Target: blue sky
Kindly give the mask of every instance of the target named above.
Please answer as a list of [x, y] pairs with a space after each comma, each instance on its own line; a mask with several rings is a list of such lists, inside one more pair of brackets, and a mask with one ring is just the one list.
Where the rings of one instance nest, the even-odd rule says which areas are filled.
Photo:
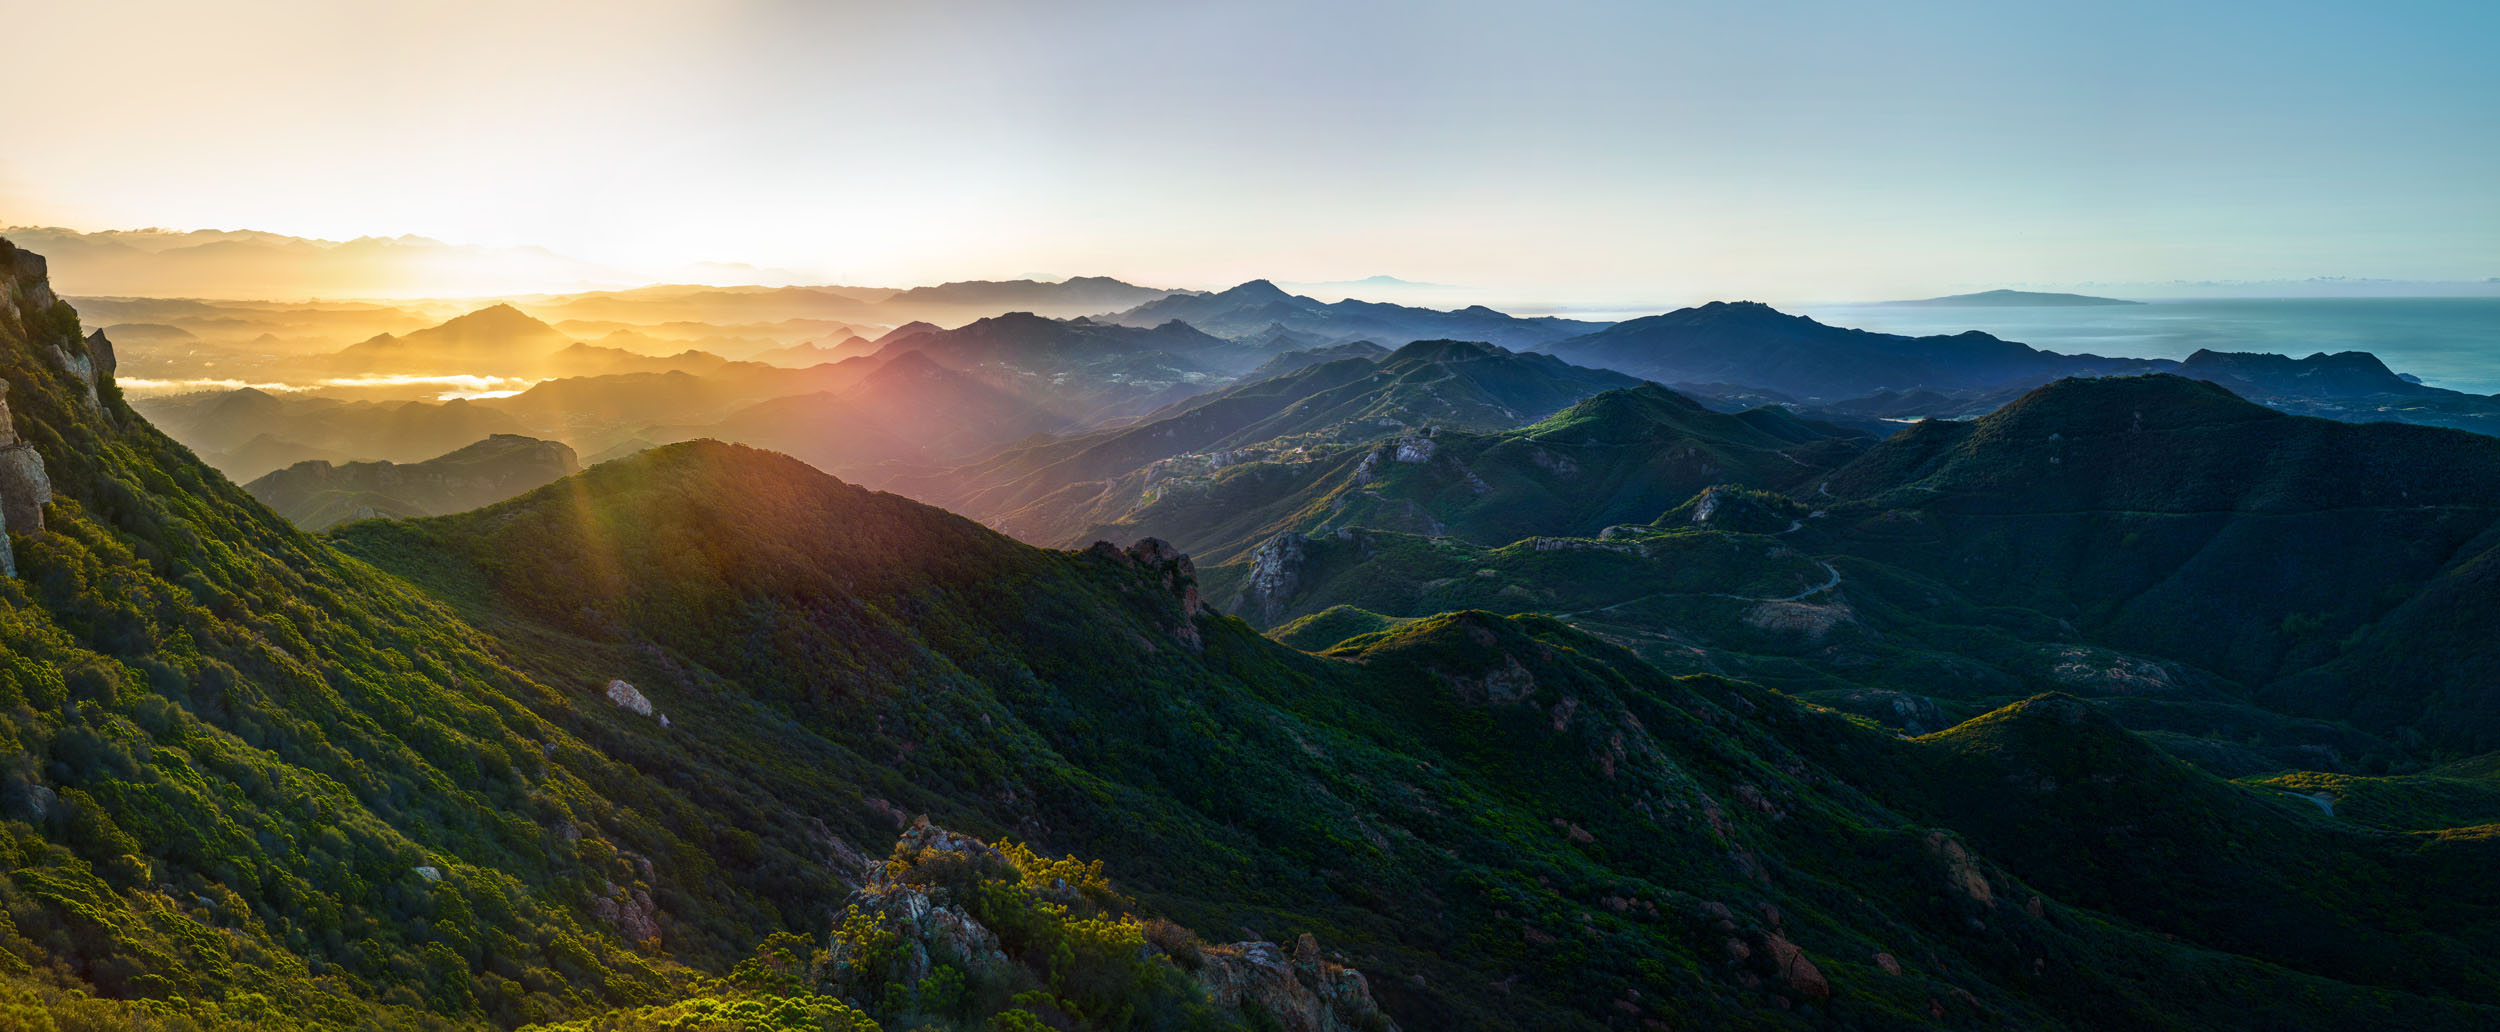
[[13, 14], [12, 67], [51, 86], [24, 97], [18, 145], [0, 157], [0, 223], [251, 228], [334, 238], [411, 233], [476, 244], [532, 243], [619, 265], [748, 260], [851, 282], [912, 282], [1050, 270], [1182, 285], [1394, 275], [1561, 300], [1751, 296], [1778, 300], [1905, 296], [2003, 284], [2350, 276], [2456, 280], [2500, 276], [2500, 3], [2487, 3], [1065, 3], [850, 4], [788, 0], [637, 0], [592, 4], [459, 0], [403, 5], [93, 0]]

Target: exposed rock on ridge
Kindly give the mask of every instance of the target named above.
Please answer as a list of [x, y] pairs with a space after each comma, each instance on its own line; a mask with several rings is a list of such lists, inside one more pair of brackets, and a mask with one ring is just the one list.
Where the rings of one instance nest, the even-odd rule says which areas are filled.
[[1203, 639], [1196, 625], [1197, 619], [1209, 611], [1200, 594], [1195, 568], [1189, 556], [1161, 539], [1149, 537], [1141, 539], [1124, 550], [1107, 542], [1097, 541], [1090, 550], [1092, 554], [1141, 568], [1178, 602], [1178, 620], [1172, 631], [1173, 636], [1192, 650], [1202, 648]]
[[[934, 974], [943, 960], [995, 972], [1015, 964], [997, 935], [963, 906], [950, 882], [966, 875], [1008, 868], [1009, 858], [985, 842], [932, 824], [925, 816], [916, 818], [898, 839], [894, 862], [883, 865], [847, 902], [842, 920], [865, 918], [900, 935], [899, 944], [889, 955], [867, 956], [849, 950], [845, 937], [836, 934], [831, 974], [838, 983], [881, 978], [893, 984], [915, 985]], [[1288, 1032], [1393, 1032], [1398, 1027], [1376, 1004], [1364, 974], [1326, 959], [1313, 935], [1301, 934], [1290, 951], [1274, 942], [1252, 941], [1204, 946], [1185, 933], [1174, 939], [1148, 939], [1146, 955], [1165, 955], [1190, 972], [1210, 1003], [1227, 1010], [1263, 1013]], [[1063, 895], [1066, 904], [1078, 903], [1080, 889], [1060, 881], [1040, 890], [1046, 899]]]
[[1396, 1028], [1377, 1007], [1363, 973], [1325, 960], [1313, 935], [1300, 935], [1289, 957], [1277, 944], [1258, 940], [1203, 948], [1198, 980], [1216, 1005], [1238, 1010], [1251, 1003], [1291, 1032], [1345, 1032]]

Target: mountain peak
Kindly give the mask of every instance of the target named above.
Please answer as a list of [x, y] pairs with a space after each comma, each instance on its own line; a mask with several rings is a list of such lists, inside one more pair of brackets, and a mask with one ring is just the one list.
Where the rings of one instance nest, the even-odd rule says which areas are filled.
[[1293, 296], [1266, 279], [1252, 279], [1221, 292], [1216, 296], [1229, 300], [1244, 302], [1287, 300]]
[[2159, 373], [2124, 377], [2066, 377], [2038, 387], [1979, 421], [1984, 425], [2045, 425], [2068, 434], [2197, 424], [2290, 418], [2247, 400], [2216, 384], [2175, 374]]
[[497, 303], [465, 314], [441, 324], [441, 328], [458, 327], [476, 329], [489, 329], [552, 330], [548, 325], [507, 303]]
[[1508, 350], [1486, 342], [1448, 339], [1414, 341], [1400, 347], [1388, 355], [1382, 362], [1410, 361], [1437, 362], [1461, 361], [1501, 357], [1515, 354]]
[[2371, 352], [2314, 353], [2299, 360], [2279, 354], [2224, 352], [2200, 348], [2177, 366], [2180, 375], [2228, 382], [2234, 386], [2266, 392], [2354, 396], [2376, 394], [2419, 394], [2434, 391], [2399, 377]]
[[938, 332], [941, 328], [931, 323], [923, 321], [911, 321], [898, 326], [874, 339], [873, 343], [881, 345], [917, 334], [924, 333]]
[[1067, 328], [1067, 324], [1029, 311], [1011, 311], [977, 320], [952, 332], [956, 335], [971, 338], [1001, 335], [1019, 338], [1033, 338], [1057, 333]]
[[1773, 316], [1790, 319], [1802, 319], [1807, 318], [1780, 311], [1768, 303], [1749, 300], [1738, 300], [1732, 301], [1714, 300], [1689, 310], [1721, 317], [1754, 317]]

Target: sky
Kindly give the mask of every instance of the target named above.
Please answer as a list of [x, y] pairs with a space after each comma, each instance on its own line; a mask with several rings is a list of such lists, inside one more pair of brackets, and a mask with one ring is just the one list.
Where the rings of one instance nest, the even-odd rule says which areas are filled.
[[2500, 2], [2206, 3], [1441, 2], [826, 2], [822, 0], [431, 0], [422, 4], [279, 0], [31, 0], [10, 5], [11, 146], [0, 150], [0, 225], [256, 229], [329, 239], [416, 234], [469, 245], [534, 245], [628, 269], [745, 261], [835, 282], [899, 284], [1031, 274], [1106, 274], [1165, 287], [1393, 275], [1551, 300], [1728, 297], [1811, 300], [1913, 296], [2008, 285], [2355, 277], [2479, 281], [2500, 273]]

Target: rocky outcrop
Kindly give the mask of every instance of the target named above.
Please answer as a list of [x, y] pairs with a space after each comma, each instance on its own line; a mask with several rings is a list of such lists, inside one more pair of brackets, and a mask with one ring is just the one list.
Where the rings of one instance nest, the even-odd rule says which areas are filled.
[[[588, 909], [592, 917], [611, 928], [624, 940], [644, 950], [657, 950], [662, 944], [663, 933], [653, 887], [658, 883], [657, 869], [649, 858], [631, 850], [616, 849], [612, 864], [601, 878], [601, 891], [590, 899]], [[580, 841], [580, 828], [567, 826], [565, 830], [568, 841]], [[627, 884], [618, 884], [617, 877], [625, 877]]]
[[633, 685], [620, 679], [609, 681], [604, 690], [605, 697], [613, 704], [622, 709], [647, 717], [652, 717], [664, 728], [670, 726], [670, 719], [664, 714], [656, 713], [650, 700]]
[[[60, 300], [48, 282], [48, 263], [41, 255], [18, 249], [0, 240], [0, 279], [0, 317], [15, 322], [30, 322], [52, 318]], [[101, 409], [98, 384], [110, 381], [118, 364], [111, 341], [98, 329], [81, 341], [65, 334], [52, 342], [32, 341], [28, 344], [85, 386], [84, 396], [92, 408]]]
[[112, 343], [102, 329], [90, 333], [86, 339], [87, 355], [95, 382], [111, 382], [117, 368], [117, 360]]
[[0, 315], [21, 319], [25, 314], [47, 312], [59, 301], [49, 285], [47, 261], [39, 254], [11, 248], [9, 266], [0, 272], [15, 284], [15, 290], [0, 289]]
[[[831, 975], [843, 984], [917, 985], [945, 962], [994, 973], [1015, 965], [997, 935], [961, 906], [957, 894], [968, 881], [1005, 878], [1012, 886], [1017, 875], [1006, 856], [982, 841], [933, 824], [924, 816], [915, 819], [899, 838], [892, 862], [880, 866], [864, 886], [852, 893], [837, 927], [865, 918], [896, 937], [874, 956], [856, 954], [850, 936], [834, 935]], [[1148, 937], [1144, 956], [1164, 955], [1193, 976], [1211, 1003], [1227, 1010], [1263, 1012], [1288, 1032], [1394, 1031], [1397, 1025], [1379, 1008], [1362, 973], [1327, 959], [1313, 936], [1302, 934], [1290, 951], [1266, 940], [1204, 946], [1183, 929], [1176, 937]], [[1056, 881], [1050, 887], [1024, 887], [1054, 906], [1075, 907], [1085, 904], [1079, 888]]]
[[[873, 973], [891, 984], [915, 985], [930, 975], [939, 961], [951, 959], [977, 968], [1001, 969], [1011, 964], [995, 934], [953, 902], [946, 887], [913, 885], [893, 863], [882, 867], [848, 898], [844, 915], [863, 915], [901, 936], [901, 948], [889, 962], [894, 969]], [[899, 839], [895, 853], [919, 864], [959, 864], [969, 869], [1005, 866], [1005, 857], [979, 840], [936, 826], [925, 817], [917, 818]], [[871, 974], [859, 969], [874, 959], [851, 955], [849, 940], [834, 937], [833, 976], [840, 982]]]
[[1093, 554], [1140, 568], [1179, 604], [1178, 621], [1171, 634], [1184, 645], [1194, 650], [1202, 647], [1203, 639], [1196, 625], [1197, 618], [1209, 611], [1201, 595], [1194, 566], [1189, 556], [1162, 539], [1142, 538], [1125, 550], [1099, 540], [1090, 548]]
[[33, 537], [44, 531], [43, 507], [52, 500], [52, 486], [41, 456], [32, 445], [19, 439], [7, 402], [8, 383], [0, 380], [0, 576], [16, 576], [14, 550], [6, 535]]
[[1764, 932], [1757, 938], [1760, 948], [1756, 955], [1772, 976], [1791, 992], [1812, 1002], [1821, 1002], [1829, 999], [1832, 992], [1828, 979], [1800, 948], [1777, 932]]
[[[9, 381], [0, 380], [0, 576], [16, 576], [14, 549], [8, 535], [30, 537], [43, 533], [43, 506], [52, 499], [52, 485], [39, 452], [20, 438], [8, 402]], [[45, 319], [58, 302], [49, 284], [47, 265], [43, 256], [17, 249], [0, 240], [0, 317], [13, 323]]]
[[1975, 859], [1960, 841], [1947, 832], [1939, 830], [1928, 834], [1924, 840], [1929, 852], [1944, 864], [1947, 885], [1964, 898], [1984, 908], [1994, 909], [1995, 904], [1992, 884]]
[[100, 364], [94, 357], [94, 349], [100, 344], [107, 363], [111, 361], [111, 346], [100, 330], [92, 334], [83, 345], [72, 349], [66, 349], [56, 343], [48, 348], [55, 364], [71, 375], [84, 388], [83, 397], [91, 409], [101, 409], [99, 368]]
[[619, 679], [608, 682], [605, 688], [605, 695], [610, 702], [619, 707], [648, 717], [653, 711], [652, 703], [630, 683]]
[[1395, 1029], [1395, 1024], [1379, 1009], [1361, 972], [1325, 960], [1313, 936], [1306, 933], [1298, 938], [1290, 955], [1274, 943], [1258, 941], [1203, 947], [1197, 979], [1215, 1005], [1238, 1011], [1252, 1005], [1277, 1021], [1288, 1032], [1352, 1032], [1359, 1029]]
[[1439, 675], [1460, 699], [1474, 705], [1510, 705], [1528, 700], [1538, 687], [1535, 677], [1516, 657], [1507, 654], [1502, 657], [1502, 665], [1472, 676], [1445, 672]]
[[1310, 562], [1310, 539], [1303, 534], [1291, 531], [1278, 534], [1259, 546], [1252, 554], [1250, 569], [1245, 581], [1240, 611], [1250, 615], [1262, 627], [1278, 622], [1301, 585], [1303, 575]]
[[2050, 657], [2050, 676], [2063, 685], [2099, 695], [2130, 696], [2179, 695], [2190, 687], [2193, 678], [2178, 664], [2152, 660], [2088, 646], [2059, 647]]
[[648, 889], [640, 885], [627, 888], [608, 882], [603, 895], [592, 901], [590, 909], [593, 916], [612, 927], [627, 941], [646, 948], [656, 948], [660, 943], [662, 932], [657, 920], [657, 907]]
[[1204, 611], [1204, 604], [1199, 594], [1194, 566], [1188, 555], [1161, 539], [1148, 537], [1137, 542], [1125, 552], [1130, 560], [1159, 574], [1163, 586], [1181, 600], [1184, 618], [1193, 618]]

